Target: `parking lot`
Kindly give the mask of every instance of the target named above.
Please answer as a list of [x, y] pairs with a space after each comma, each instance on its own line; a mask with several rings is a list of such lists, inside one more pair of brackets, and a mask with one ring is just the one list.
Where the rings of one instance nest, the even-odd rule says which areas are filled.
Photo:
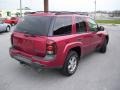
[[29, 67], [21, 65], [16, 61], [14, 59], [10, 58], [9, 54], [10, 40], [10, 35], [12, 31], [7, 33], [0, 33], [0, 52], [1, 50], [0, 57], [0, 90], [120, 90], [120, 27], [119, 25], [113, 26], [109, 25], [105, 25], [105, 27], [108, 32], [110, 36], [110, 40], [108, 45], [108, 49], [106, 53], [104, 54], [103, 54], [96, 52], [89, 55], [81, 59], [77, 72], [72, 76], [70, 77], [66, 77], [60, 74], [58, 71], [54, 70], [46, 70], [39, 72], [38, 72], [34, 70]]

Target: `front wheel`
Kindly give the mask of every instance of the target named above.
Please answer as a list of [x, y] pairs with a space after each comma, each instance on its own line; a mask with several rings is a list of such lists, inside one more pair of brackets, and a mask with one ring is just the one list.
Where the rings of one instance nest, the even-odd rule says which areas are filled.
[[78, 52], [72, 51], [70, 51], [66, 58], [65, 63], [62, 69], [62, 74], [67, 75], [65, 76], [70, 76], [74, 74], [78, 66], [78, 63], [79, 57], [77, 53]]
[[107, 40], [105, 38], [104, 43], [100, 49], [99, 48], [99, 52], [104, 53], [106, 52], [107, 48]]

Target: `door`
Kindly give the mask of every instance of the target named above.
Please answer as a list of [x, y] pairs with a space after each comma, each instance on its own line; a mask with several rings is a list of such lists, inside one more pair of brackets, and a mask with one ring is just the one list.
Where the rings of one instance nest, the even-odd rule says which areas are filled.
[[91, 45], [90, 46], [92, 51], [96, 49], [97, 45], [98, 46], [102, 39], [100, 35], [98, 33], [98, 29], [97, 28], [98, 26], [94, 20], [90, 18], [88, 18], [87, 20], [88, 28], [88, 32], [90, 37], [91, 35]]

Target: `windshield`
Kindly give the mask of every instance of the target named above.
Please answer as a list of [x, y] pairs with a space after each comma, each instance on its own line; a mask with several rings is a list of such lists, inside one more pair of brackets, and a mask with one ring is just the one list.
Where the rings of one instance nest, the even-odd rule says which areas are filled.
[[53, 17], [51, 16], [24, 16], [26, 17], [22, 18], [22, 20], [18, 22], [17, 26], [16, 27], [15, 31], [22, 32], [34, 35], [48, 35], [50, 25]]

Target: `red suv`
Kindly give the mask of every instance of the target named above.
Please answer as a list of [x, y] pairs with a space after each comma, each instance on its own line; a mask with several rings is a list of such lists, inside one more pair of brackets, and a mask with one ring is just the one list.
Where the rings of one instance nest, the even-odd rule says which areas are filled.
[[29, 15], [25, 16], [17, 25], [14, 31], [11, 36], [11, 40], [12, 46], [9, 51], [12, 58], [16, 59], [17, 60], [22, 64], [30, 65], [30, 66], [38, 68], [60, 68], [63, 74], [69, 76], [75, 73], [76, 70], [78, 65], [78, 61], [79, 61], [81, 57], [92, 52], [96, 50], [100, 52], [105, 53], [109, 37], [106, 31], [104, 31], [104, 27], [100, 26], [97, 25], [94, 20], [89, 17], [85, 15], [81, 15], [78, 13], [56, 13], [51, 12], [47, 13], [36, 13]]

